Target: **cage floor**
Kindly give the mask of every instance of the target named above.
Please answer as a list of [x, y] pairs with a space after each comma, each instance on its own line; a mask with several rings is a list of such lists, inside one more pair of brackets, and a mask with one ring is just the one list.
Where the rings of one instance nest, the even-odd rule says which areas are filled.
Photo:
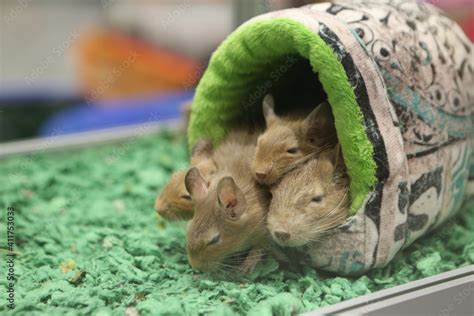
[[[308, 268], [300, 272], [283, 271], [273, 260], [266, 260], [249, 279], [238, 281], [215, 279], [192, 271], [186, 260], [184, 224], [170, 224], [157, 219], [153, 209], [154, 198], [172, 171], [187, 166], [185, 139], [165, 131], [159, 135], [133, 139], [122, 143], [85, 149], [59, 152], [45, 152], [27, 156], [19, 156], [0, 161], [0, 197], [1, 205], [0, 246], [6, 246], [6, 210], [8, 206], [15, 206], [16, 261], [15, 310], [6, 310], [6, 290], [0, 290], [0, 311], [58, 314], [135, 315], [159, 314], [166, 315], [197, 315], [211, 312], [221, 315], [241, 314], [245, 312], [262, 315], [288, 315], [292, 312], [303, 312], [442, 272], [474, 263], [474, 201], [467, 202], [459, 215], [437, 231], [413, 244], [386, 267], [355, 279], [335, 277]], [[2, 272], [0, 284], [3, 289], [6, 285], [6, 275]], [[2, 256], [1, 271], [6, 271], [6, 256]]]

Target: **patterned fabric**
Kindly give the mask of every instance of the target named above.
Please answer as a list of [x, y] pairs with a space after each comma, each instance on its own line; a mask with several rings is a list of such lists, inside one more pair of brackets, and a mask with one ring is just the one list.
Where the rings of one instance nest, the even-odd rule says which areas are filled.
[[344, 274], [359, 274], [371, 268], [384, 266], [403, 248], [444, 222], [460, 208], [467, 186], [473, 148], [474, 80], [474, 59], [473, 46], [456, 24], [431, 5], [413, 1], [340, 1], [313, 5], [270, 13], [259, 17], [254, 20], [284, 17], [299, 21], [318, 34], [339, 56], [356, 94], [358, 103], [363, 113], [366, 132], [374, 147], [374, 159], [377, 164], [377, 184], [367, 198], [363, 206], [344, 226], [339, 228], [317, 245], [304, 249], [315, 267]]

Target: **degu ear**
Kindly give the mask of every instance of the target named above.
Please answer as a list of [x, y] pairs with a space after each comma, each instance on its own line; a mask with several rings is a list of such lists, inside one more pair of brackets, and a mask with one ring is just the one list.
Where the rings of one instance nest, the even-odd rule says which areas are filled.
[[333, 150], [332, 150], [330, 154], [330, 158], [334, 165], [335, 171], [345, 173], [346, 168], [342, 152], [340, 143], [337, 143]]
[[332, 113], [331, 108], [328, 102], [324, 102], [319, 105], [308, 115], [303, 124], [306, 138], [310, 143], [316, 146], [321, 146], [325, 144], [332, 137], [336, 134], [334, 123], [334, 118]]
[[218, 202], [221, 208], [225, 213], [227, 219], [233, 220], [238, 220], [242, 216], [245, 211], [246, 207], [246, 202], [245, 197], [243, 193], [237, 186], [234, 181], [232, 177], [223, 177], [219, 182], [217, 188]]
[[186, 173], [185, 180], [185, 185], [186, 189], [191, 196], [192, 200], [202, 200], [206, 195], [208, 191], [208, 184], [202, 176], [197, 168], [193, 167]]
[[263, 108], [263, 113], [266, 123], [267, 127], [276, 121], [277, 117], [274, 111], [274, 105], [275, 107], [273, 95], [269, 94], [268, 94], [264, 97], [262, 106]]
[[195, 165], [201, 161], [203, 160], [212, 158], [213, 152], [213, 145], [211, 140], [209, 139], [199, 139], [193, 146], [191, 152], [191, 165]]

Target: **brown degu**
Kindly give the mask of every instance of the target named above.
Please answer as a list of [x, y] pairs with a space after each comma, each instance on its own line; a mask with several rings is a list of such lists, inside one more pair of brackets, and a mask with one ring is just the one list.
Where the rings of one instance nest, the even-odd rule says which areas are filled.
[[[182, 170], [173, 173], [168, 181], [155, 201], [155, 210], [160, 216], [168, 220], [188, 220], [192, 218], [194, 213], [194, 204], [185, 186], [185, 177], [187, 170]], [[193, 148], [191, 154], [191, 165], [197, 168], [205, 179], [210, 179], [217, 171], [217, 167], [215, 162], [212, 157], [213, 152], [212, 143], [208, 140], [199, 140]]]
[[349, 212], [349, 180], [346, 174], [342, 156], [338, 147], [325, 152], [317, 158], [308, 161], [300, 167], [289, 172], [278, 184], [271, 188], [272, 198], [267, 217], [267, 226], [273, 240], [281, 246], [292, 247], [302, 246], [316, 242], [329, 231], [345, 222]]
[[335, 145], [337, 141], [336, 131], [334, 125], [334, 119], [329, 105], [326, 101], [315, 108], [311, 113], [306, 116], [297, 115], [277, 116], [274, 110], [274, 101], [272, 95], [266, 95], [263, 101], [263, 112], [266, 123], [266, 130], [258, 138], [256, 152], [251, 166], [254, 177], [260, 183], [267, 185], [271, 185], [275, 183], [285, 174], [322, 150], [322, 148], [328, 145]]
[[211, 181], [207, 181], [198, 168], [191, 168], [187, 173], [185, 179], [185, 185], [193, 200], [195, 207], [195, 213], [187, 228], [187, 250], [189, 262], [193, 268], [208, 272], [224, 270], [237, 266], [238, 272], [243, 274], [252, 271], [263, 255], [265, 246], [269, 240], [265, 219], [270, 199], [269, 191], [254, 181], [250, 168], [251, 161], [255, 151], [256, 141], [256, 134], [250, 134], [243, 132], [230, 132], [230, 134], [216, 150], [214, 156], [218, 169]]

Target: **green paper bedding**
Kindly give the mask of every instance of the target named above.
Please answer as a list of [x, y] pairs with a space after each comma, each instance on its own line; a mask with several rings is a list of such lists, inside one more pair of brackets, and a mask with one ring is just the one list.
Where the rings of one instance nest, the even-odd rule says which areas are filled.
[[[157, 219], [153, 206], [154, 198], [173, 171], [186, 167], [188, 158], [185, 139], [169, 132], [120, 143], [80, 150], [68, 150], [13, 157], [0, 161], [0, 203], [3, 210], [0, 214], [0, 246], [5, 247], [6, 226], [6, 207], [15, 206], [15, 250], [19, 253], [15, 262], [15, 310], [6, 309], [6, 279], [4, 273], [0, 279], [0, 313], [7, 315], [77, 315], [122, 315], [138, 311], [142, 315], [194, 315], [211, 313], [218, 315], [259, 314], [289, 315], [293, 312], [304, 312], [341, 301], [474, 263], [474, 200], [467, 202], [459, 214], [431, 235], [421, 239], [400, 254], [386, 268], [373, 270], [365, 276], [354, 278], [337, 277], [306, 266], [300, 273], [279, 269], [273, 260], [265, 261], [249, 279], [234, 281], [218, 280], [192, 271], [186, 259], [184, 224], [173, 224]], [[6, 258], [2, 250], [0, 271], [6, 271]], [[78, 272], [85, 272], [85, 276], [76, 283], [73, 279]]]

